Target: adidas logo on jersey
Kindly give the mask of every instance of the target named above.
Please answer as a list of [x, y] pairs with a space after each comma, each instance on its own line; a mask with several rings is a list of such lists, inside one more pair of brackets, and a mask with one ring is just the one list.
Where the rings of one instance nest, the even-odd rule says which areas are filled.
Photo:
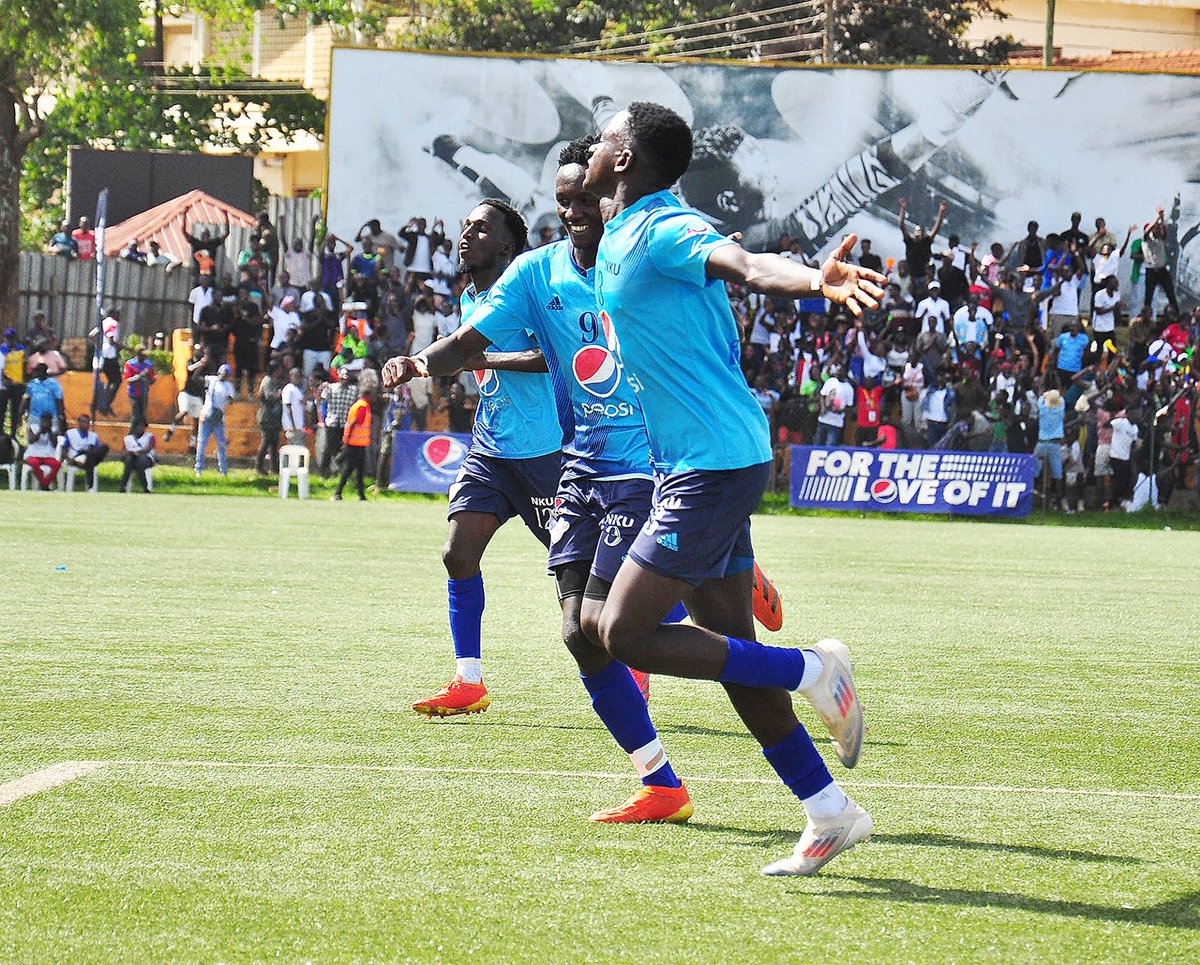
[[665, 548], [678, 553], [678, 539], [675, 533], [671, 532], [662, 535], [657, 538], [656, 542]]
[[554, 295], [550, 301], [546, 305], [546, 309], [552, 311], [563, 311], [564, 309], [563, 305], [557, 295]]

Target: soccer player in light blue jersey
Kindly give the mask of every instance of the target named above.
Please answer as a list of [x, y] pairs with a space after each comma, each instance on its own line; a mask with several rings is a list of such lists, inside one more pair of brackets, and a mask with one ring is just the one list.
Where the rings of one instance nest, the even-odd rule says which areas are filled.
[[508, 345], [532, 333], [543, 352], [565, 418], [572, 423], [551, 525], [550, 566], [555, 575], [563, 614], [563, 639], [577, 664], [596, 713], [633, 762], [643, 786], [622, 805], [593, 814], [591, 820], [609, 823], [684, 821], [693, 813], [688, 793], [675, 774], [650, 719], [644, 695], [631, 672], [581, 630], [581, 611], [585, 592], [602, 599], [633, 540], [648, 516], [653, 487], [645, 425], [631, 388], [625, 383], [605, 342], [596, 311], [592, 268], [603, 227], [597, 198], [582, 189], [588, 142], [575, 142], [562, 151], [555, 187], [558, 211], [569, 238], [520, 256], [474, 307], [465, 324], [452, 335], [428, 347], [416, 360], [394, 359], [384, 383], [401, 382], [418, 373], [449, 374], [465, 366], [470, 358], [491, 345]]
[[[668, 191], [690, 165], [693, 138], [685, 120], [661, 105], [639, 102], [614, 115], [591, 150], [585, 188], [600, 197], [606, 224], [594, 271], [597, 301], [608, 347], [618, 355], [623, 375], [635, 389], [646, 423], [657, 481], [650, 518], [634, 541], [597, 616], [585, 603], [584, 626], [595, 622], [599, 638], [612, 657], [644, 672], [720, 681], [773, 768], [802, 802], [810, 821], [792, 855], [765, 868], [764, 874], [813, 874], [831, 858], [870, 836], [872, 818], [838, 787], [793, 708], [790, 691], [803, 691], [829, 728], [842, 764], [853, 767], [861, 750], [863, 720], [845, 645], [826, 639], [805, 650], [766, 646], [755, 642], [750, 589], [753, 559], [749, 522], [768, 481], [772, 456], [768, 424], [739, 370], [739, 337], [723, 282], [736, 282], [763, 293], [795, 298], [821, 293], [857, 313], [876, 304], [883, 276], [843, 261], [857, 239], [850, 235], [818, 271], [777, 256], [749, 254]], [[683, 598], [697, 626], [662, 625], [662, 617]]]
[[[449, 618], [457, 669], [446, 688], [413, 706], [418, 713], [440, 717], [481, 712], [491, 704], [482, 676], [481, 631], [485, 599], [480, 560], [495, 533], [507, 520], [517, 515], [544, 545], [549, 545], [548, 525], [560, 473], [563, 429], [543, 357], [528, 332], [520, 331], [496, 343], [497, 352], [466, 360], [475, 371], [480, 397], [470, 450], [449, 492], [449, 532], [442, 556], [448, 575]], [[503, 201], [488, 200], [474, 208], [465, 221], [459, 244], [459, 263], [472, 279], [461, 300], [463, 321], [467, 324], [491, 286], [527, 244], [527, 228], [521, 216]], [[424, 358], [390, 360], [382, 373], [385, 386], [399, 384], [392, 376], [402, 362], [410, 374], [429, 375]]]

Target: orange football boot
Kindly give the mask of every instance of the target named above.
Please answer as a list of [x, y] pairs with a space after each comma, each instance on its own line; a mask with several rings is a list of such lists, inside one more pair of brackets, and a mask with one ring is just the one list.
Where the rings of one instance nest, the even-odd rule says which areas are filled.
[[620, 806], [595, 813], [589, 817], [589, 821], [600, 823], [655, 823], [659, 822], [678, 823], [686, 822], [693, 815], [693, 807], [686, 789], [682, 784], [676, 788], [657, 786], [643, 786]]
[[484, 712], [491, 703], [485, 684], [464, 682], [457, 674], [444, 689], [431, 697], [412, 705], [417, 713], [430, 717], [443, 717]]
[[755, 561], [753, 575], [753, 616], [766, 629], [772, 632], [778, 632], [783, 624], [783, 609], [782, 600], [772, 581], [764, 574]]

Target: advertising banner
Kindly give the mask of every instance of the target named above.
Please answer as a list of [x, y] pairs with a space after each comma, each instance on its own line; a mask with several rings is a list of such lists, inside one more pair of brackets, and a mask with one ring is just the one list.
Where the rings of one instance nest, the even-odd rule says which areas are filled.
[[1037, 462], [1028, 454], [792, 446], [790, 500], [791, 507], [869, 511], [943, 513], [1021, 517], [1031, 513]]
[[472, 436], [461, 434], [395, 431], [391, 477], [388, 488], [394, 491], [445, 494], [455, 479], [469, 449]]
[[[677, 111], [694, 127], [694, 160], [675, 190], [724, 232], [741, 231], [746, 246], [759, 251], [788, 235], [808, 255], [825, 255], [848, 231], [872, 240], [877, 256], [899, 260], [906, 256], [897, 225], [897, 203], [907, 197], [909, 223], [932, 226], [940, 199], [948, 204], [938, 248], [952, 233], [986, 251], [993, 241], [1007, 247], [1027, 234], [1027, 221], [1039, 221], [1039, 235], [1067, 230], [1071, 211], [1082, 213], [1081, 231], [1091, 234], [1097, 217], [1104, 218], [1119, 247], [1127, 227], [1153, 221], [1157, 206], [1165, 206], [1167, 258], [1182, 298], [1200, 296], [1200, 76], [963, 68], [826, 68], [698, 63], [620, 63], [561, 58], [474, 56], [341, 48], [333, 53], [329, 132], [328, 218], [330, 230], [351, 242], [370, 218], [394, 234], [416, 216], [453, 238], [467, 212], [485, 196], [506, 199], [522, 212], [536, 240], [542, 228], [558, 229], [553, 185], [559, 151], [570, 139], [595, 132], [634, 99], [656, 101]], [[382, 109], [378, 98], [363, 93], [403, 90]], [[1128, 280], [1131, 263], [1127, 249], [1118, 276]]]

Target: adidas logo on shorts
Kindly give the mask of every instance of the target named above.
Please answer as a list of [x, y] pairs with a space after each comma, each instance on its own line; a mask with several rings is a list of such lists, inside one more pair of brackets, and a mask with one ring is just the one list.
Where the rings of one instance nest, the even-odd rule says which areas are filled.
[[678, 539], [676, 534], [672, 532], [664, 534], [658, 537], [656, 542], [665, 548], [678, 553]]

